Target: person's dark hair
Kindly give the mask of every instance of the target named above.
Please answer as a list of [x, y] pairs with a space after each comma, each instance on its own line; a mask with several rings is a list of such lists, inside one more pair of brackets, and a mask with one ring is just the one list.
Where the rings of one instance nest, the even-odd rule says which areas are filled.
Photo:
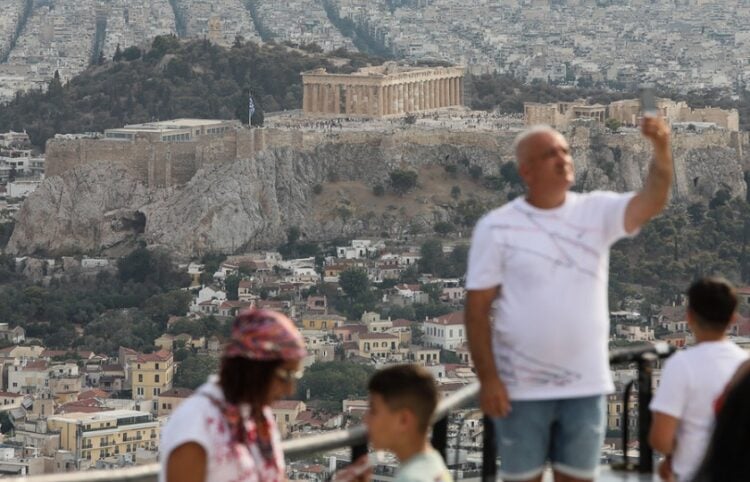
[[426, 434], [433, 414], [437, 405], [438, 395], [437, 389], [432, 375], [425, 369], [416, 365], [400, 365], [387, 368], [375, 373], [369, 381], [368, 390], [372, 393], [380, 395], [388, 407], [392, 410], [406, 409], [412, 411], [416, 417], [419, 431]]
[[241, 357], [227, 357], [222, 358], [219, 377], [219, 383], [221, 387], [226, 401], [231, 404], [248, 403], [254, 408], [259, 408], [270, 403], [269, 390], [277, 369], [283, 364], [283, 360], [251, 360]]
[[750, 371], [748, 371], [730, 391], [718, 415], [711, 441], [702, 464], [693, 482], [746, 482], [750, 476]]
[[695, 281], [688, 290], [688, 308], [692, 313], [697, 322], [702, 328], [714, 331], [724, 331], [730, 323], [737, 308], [738, 301], [735, 289], [727, 280], [721, 278], [707, 277]]

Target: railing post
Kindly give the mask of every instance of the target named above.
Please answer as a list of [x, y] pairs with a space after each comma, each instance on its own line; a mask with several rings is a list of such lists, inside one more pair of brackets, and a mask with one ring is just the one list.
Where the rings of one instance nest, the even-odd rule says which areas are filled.
[[638, 471], [641, 473], [652, 473], [654, 468], [653, 465], [653, 450], [648, 441], [651, 422], [651, 415], [649, 407], [652, 397], [652, 375], [654, 362], [658, 357], [652, 353], [643, 353], [638, 360], [638, 407], [639, 425], [638, 429], [639, 437], [639, 458]]
[[635, 382], [632, 380], [627, 383], [623, 393], [623, 413], [621, 426], [622, 434], [622, 439], [623, 459], [621, 464], [613, 464], [612, 467], [615, 470], [622, 470], [626, 471], [633, 470], [633, 466], [629, 463], [627, 453], [627, 448], [629, 444], [629, 431], [630, 419], [629, 415], [630, 407], [630, 396]]
[[497, 465], [496, 437], [494, 420], [490, 417], [484, 415], [483, 420], [483, 436], [482, 459], [481, 477], [483, 482], [494, 482], [496, 479]]
[[448, 416], [447, 415], [436, 422], [433, 426], [431, 442], [433, 446], [441, 455], [446, 462], [447, 449]]
[[353, 463], [362, 456], [368, 454], [368, 448], [367, 443], [363, 443], [365, 444], [353, 445], [351, 448], [351, 462]]

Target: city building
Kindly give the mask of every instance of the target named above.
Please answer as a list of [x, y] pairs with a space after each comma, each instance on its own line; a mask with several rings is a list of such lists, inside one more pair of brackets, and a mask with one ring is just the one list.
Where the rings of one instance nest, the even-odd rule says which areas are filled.
[[74, 453], [77, 461], [85, 460], [93, 462], [108, 457], [128, 454], [134, 458], [138, 448], [157, 451], [159, 443], [159, 425], [150, 413], [130, 410], [113, 410], [94, 413], [88, 413], [78, 412], [52, 416], [48, 418], [47, 423], [50, 431], [60, 432], [60, 448]]
[[172, 388], [174, 372], [173, 356], [171, 352], [164, 351], [160, 351], [149, 354], [139, 354], [130, 365], [131, 372], [132, 398], [135, 400], [150, 400], [158, 397], [162, 391], [166, 391]]
[[464, 322], [464, 315], [463, 311], [458, 311], [435, 318], [429, 319], [424, 322], [424, 335], [423, 337], [425, 346], [439, 347], [443, 349], [452, 350], [462, 346], [466, 341], [466, 336]]

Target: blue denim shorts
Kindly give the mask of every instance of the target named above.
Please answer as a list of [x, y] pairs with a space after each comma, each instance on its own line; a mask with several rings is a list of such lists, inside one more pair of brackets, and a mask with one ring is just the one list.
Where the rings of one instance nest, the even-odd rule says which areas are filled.
[[550, 462], [554, 470], [566, 475], [582, 479], [595, 479], [599, 469], [601, 448], [605, 436], [606, 418], [606, 397], [601, 395], [587, 397], [555, 400], [527, 401], [511, 401], [511, 412], [508, 417], [495, 419], [497, 449], [500, 460], [499, 475], [506, 481], [519, 481], [533, 479], [542, 473], [546, 463]]

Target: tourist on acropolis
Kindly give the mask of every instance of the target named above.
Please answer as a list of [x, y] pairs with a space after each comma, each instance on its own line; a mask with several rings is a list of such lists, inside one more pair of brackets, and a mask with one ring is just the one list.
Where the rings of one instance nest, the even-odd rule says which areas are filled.
[[293, 393], [296, 381], [300, 376], [300, 361], [306, 354], [303, 338], [290, 320], [282, 314], [264, 310], [250, 310], [242, 313], [234, 320], [231, 336], [222, 356], [220, 374], [203, 385], [173, 413], [162, 433], [160, 452], [162, 464], [159, 482], [280, 482], [286, 480], [284, 460], [280, 444], [280, 435], [270, 407], [273, 402]]
[[606, 395], [614, 390], [608, 363], [608, 280], [609, 248], [618, 240], [636, 234], [641, 226], [664, 209], [673, 177], [669, 127], [661, 117], [645, 117], [642, 123], [642, 134], [652, 142], [653, 157], [647, 177], [640, 192], [620, 193], [599, 191], [584, 193], [568, 191], [574, 182], [574, 165], [569, 144], [562, 134], [548, 127], [533, 127], [519, 135], [514, 144], [519, 173], [526, 186], [526, 194], [485, 215], [475, 227], [468, 261], [466, 315], [469, 345], [480, 383], [480, 401], [483, 411], [496, 420], [498, 454], [501, 458], [500, 475], [504, 481], [540, 481], [547, 463], [551, 464], [557, 482], [593, 480], [596, 476], [601, 448], [605, 433]]

